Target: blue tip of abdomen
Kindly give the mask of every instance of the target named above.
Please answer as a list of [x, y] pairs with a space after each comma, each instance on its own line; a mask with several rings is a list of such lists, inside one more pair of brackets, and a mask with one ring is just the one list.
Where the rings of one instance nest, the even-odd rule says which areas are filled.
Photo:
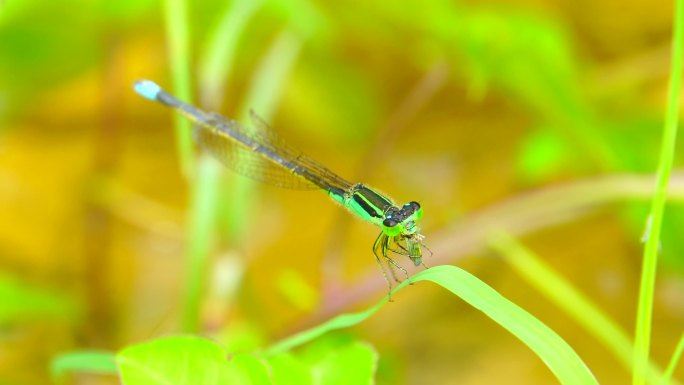
[[140, 95], [148, 99], [153, 101], [157, 100], [158, 95], [161, 90], [161, 87], [152, 81], [148, 80], [137, 80], [134, 85], [134, 90]]

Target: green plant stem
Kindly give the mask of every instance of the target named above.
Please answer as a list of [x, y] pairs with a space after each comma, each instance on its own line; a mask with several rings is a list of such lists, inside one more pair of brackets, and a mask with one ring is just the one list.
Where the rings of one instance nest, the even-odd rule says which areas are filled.
[[[187, 19], [187, 7], [186, 0], [165, 0], [165, 19], [167, 42], [174, 94], [180, 99], [192, 103], [190, 67], [189, 30]], [[178, 156], [182, 173], [188, 178], [193, 170], [193, 148], [190, 122], [183, 118], [178, 114], [174, 114], [175, 133]]]
[[[246, 123], [251, 121], [249, 110], [254, 109], [264, 120], [269, 121], [278, 103], [280, 95], [296, 61], [303, 42], [299, 37], [286, 29], [280, 33], [262, 59], [252, 78], [248, 92], [237, 114], [238, 120]], [[244, 238], [244, 233], [247, 229], [248, 214], [251, 210], [255, 198], [252, 180], [236, 175], [230, 175], [230, 189], [233, 199], [226, 209], [227, 214], [226, 218], [228, 231], [232, 241], [236, 242]]]
[[[533, 316], [507, 299], [473, 275], [455, 266], [441, 265], [420, 272], [399, 284], [390, 294], [395, 298], [398, 291], [412, 283], [423, 281], [430, 281], [446, 289], [489, 317], [524, 343], [535, 353], [554, 374], [561, 384], [575, 384], [579, 385], [598, 384], [592, 373], [568, 344], [551, 329]], [[329, 331], [352, 326], [365, 320], [377, 311], [388, 299], [387, 295], [380, 302], [370, 309], [359, 313], [339, 315], [313, 328], [294, 335], [274, 345], [265, 351], [265, 355], [274, 355], [297, 347]]]
[[682, 65], [684, 50], [684, 0], [676, 0], [675, 5], [674, 30], [673, 37], [672, 59], [668, 91], [667, 108], [664, 125], [662, 144], [657, 172], [657, 180], [646, 231], [646, 242], [644, 250], [636, 322], [634, 352], [635, 369], [633, 373], [633, 385], [643, 385], [645, 381], [645, 374], [649, 358], [652, 323], [653, 300], [658, 253], [660, 245], [660, 236], [668, 186], [674, 157], [678, 120], [678, 111], [680, 104], [680, 91], [682, 80]]
[[81, 372], [97, 374], [108, 374], [113, 375], [117, 374], [117, 368], [114, 354], [106, 351], [82, 350], [84, 351], [75, 351], [61, 354], [54, 358], [50, 365], [50, 373], [56, 383], [61, 383], [62, 377], [69, 373], [74, 373]]
[[[192, 192], [186, 254], [187, 268], [185, 284], [182, 323], [182, 330], [189, 333], [198, 332], [200, 325], [200, 312], [204, 290], [204, 285], [207, 269], [211, 237], [215, 232], [216, 218], [219, 212], [222, 168], [217, 162], [203, 156], [197, 164], [196, 179]], [[218, 26], [210, 34], [200, 60], [200, 90], [203, 106], [210, 109], [218, 109], [221, 105], [223, 88], [232, 71], [232, 64], [236, 55], [237, 43], [252, 14], [258, 7], [260, 1], [237, 0], [230, 3], [221, 16]], [[189, 121], [181, 121], [190, 129]], [[178, 10], [176, 18], [182, 13]], [[188, 62], [179, 58], [184, 63]]]
[[186, 263], [187, 267], [185, 280], [182, 321], [182, 331], [189, 333], [197, 333], [200, 325], [200, 311], [204, 280], [209, 252], [210, 241], [215, 229], [218, 195], [218, 183], [221, 170], [220, 164], [206, 155], [199, 157], [197, 179], [193, 185], [192, 198], [188, 228], [188, 238], [186, 248]]
[[[537, 256], [514, 238], [506, 233], [500, 232], [493, 235], [490, 239], [490, 247], [500, 254], [510, 266], [542, 295], [548, 299], [561, 309], [590, 334], [600, 342], [629, 372], [633, 369], [631, 349], [633, 343], [623, 329], [564, 278], [547, 265]], [[648, 375], [649, 381], [655, 383], [662, 375], [662, 371], [653, 364], [649, 364]]]
[[672, 384], [671, 379], [676, 368], [679, 362], [681, 357], [684, 350], [684, 334], [682, 334], [669, 363], [667, 369], [666, 369], [662, 379], [661, 384], [664, 385]]
[[249, 110], [256, 109], [262, 117], [268, 120], [277, 105], [286, 81], [289, 77], [298, 57], [303, 41], [299, 36], [288, 30], [283, 30], [275, 39], [255, 70], [248, 92], [238, 112], [237, 116], [244, 121], [250, 120]]
[[[218, 167], [215, 163], [205, 159], [198, 164], [197, 177], [191, 195], [191, 205], [189, 214], [188, 235], [185, 253], [185, 262], [187, 267], [183, 293], [182, 323], [181, 327], [184, 332], [194, 333], [198, 331], [202, 291], [202, 285], [208, 252], [208, 239], [215, 221], [213, 215], [216, 199], [216, 175]], [[165, 0], [166, 35], [168, 42], [169, 56], [174, 92], [180, 99], [192, 103], [191, 87], [189, 41], [189, 28], [187, 18], [187, 0]], [[195, 166], [192, 156], [193, 147], [190, 122], [176, 113], [174, 117], [178, 155], [182, 173], [189, 179]]]
[[222, 94], [227, 81], [231, 74], [236, 54], [238, 41], [243, 34], [251, 18], [260, 8], [262, 0], [237, 0], [229, 3], [222, 15], [216, 27], [210, 32], [199, 66], [200, 77], [199, 79], [203, 108], [218, 108], [222, 99]]

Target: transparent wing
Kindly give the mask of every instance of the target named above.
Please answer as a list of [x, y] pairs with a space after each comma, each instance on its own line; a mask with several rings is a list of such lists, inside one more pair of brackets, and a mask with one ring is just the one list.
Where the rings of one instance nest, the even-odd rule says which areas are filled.
[[276, 149], [283, 149], [286, 158], [298, 166], [316, 176], [328, 184], [337, 187], [347, 190], [353, 186], [353, 184], [339, 176], [316, 161], [290, 146], [278, 135], [276, 131], [270, 128], [268, 124], [263, 121], [253, 110], [250, 110], [250, 115], [257, 134], [269, 145]]
[[[252, 133], [236, 122], [227, 120], [216, 114], [212, 114], [210, 124], [199, 124], [195, 126], [195, 139], [200, 146], [221, 162], [225, 166], [238, 173], [258, 181], [281, 187], [295, 189], [316, 189], [319, 187], [296, 174], [254, 151], [249, 145], [235, 139], [229, 132], [233, 132], [256, 143], [261, 140], [262, 133]], [[218, 127], [230, 127], [230, 131]]]
[[[209, 119], [201, 122], [195, 128], [195, 139], [203, 149], [209, 152], [226, 166], [240, 174], [259, 181], [282, 187], [294, 189], [314, 189], [322, 187], [310, 181], [312, 175], [318, 180], [346, 190], [351, 184], [291, 147], [285, 142], [258, 117], [252, 111], [252, 117], [255, 126], [253, 130], [249, 130], [237, 122], [225, 118], [215, 113], [208, 114]], [[305, 172], [310, 177], [305, 177]]]

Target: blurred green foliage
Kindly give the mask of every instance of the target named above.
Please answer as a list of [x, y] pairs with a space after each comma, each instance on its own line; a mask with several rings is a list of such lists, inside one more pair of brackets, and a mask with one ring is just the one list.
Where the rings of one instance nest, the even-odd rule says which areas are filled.
[[370, 346], [350, 339], [332, 336], [318, 340], [300, 353], [282, 353], [269, 357], [245, 353], [231, 353], [226, 362], [226, 355], [221, 348], [207, 340], [191, 337], [170, 337], [128, 347], [117, 355], [120, 376], [128, 385], [168, 384], [208, 384], [212, 383], [253, 384], [301, 385], [312, 384], [373, 384], [373, 376], [376, 368], [377, 354]]
[[78, 373], [113, 374], [117, 374], [117, 368], [113, 353], [108, 352], [93, 351], [81, 351], [61, 354], [53, 359], [50, 370], [52, 377], [57, 381], [64, 381], [67, 375], [74, 373]]
[[0, 324], [10, 325], [43, 318], [58, 319], [65, 321], [75, 321], [82, 315], [77, 301], [65, 293], [60, 294], [44, 288], [40, 288], [27, 282], [23, 282], [19, 279], [5, 274], [0, 274]]
[[[295, 352], [281, 352], [263, 361], [248, 352], [308, 320], [362, 284], [358, 268], [374, 268], [367, 234], [356, 236], [355, 227], [331, 216], [323, 197], [278, 195], [216, 180], [218, 173], [185, 182], [179, 175], [166, 114], [136, 99], [129, 87], [137, 77], [149, 77], [171, 85], [161, 1], [5, 0], [0, 7], [0, 270], [0, 321], [8, 326], [0, 342], [0, 380], [3, 384], [45, 383], [48, 357], [76, 346], [114, 349], [157, 334], [156, 325], [178, 304], [176, 288], [185, 286], [181, 247], [203, 255], [193, 283], [198, 291], [212, 280], [207, 268], [221, 252], [234, 246], [244, 257], [235, 300], [210, 299], [198, 298], [193, 319], [213, 330], [229, 352], [237, 352], [226, 367], [224, 348], [196, 338], [161, 340], [123, 350], [118, 357], [133, 360], [176, 360], [180, 351], [198, 351], [206, 359], [159, 369], [166, 372], [200, 369], [214, 363], [226, 368], [226, 376], [260, 378], [267, 369], [282, 383], [309, 384], [311, 369], [355, 384], [371, 379], [379, 365], [379, 382], [403, 383], [497, 363], [508, 345], [475, 345], [468, 336], [492, 334], [484, 325], [470, 331], [469, 312], [444, 305], [439, 295], [414, 291], [377, 316], [379, 326], [358, 325], [381, 353], [355, 338], [331, 336]], [[240, 120], [247, 109], [257, 107], [277, 129], [333, 169], [352, 179], [360, 167], [368, 179], [399, 198], [418, 192], [425, 208], [428, 235], [485, 207], [550, 184], [619, 173], [651, 173], [655, 170], [662, 123], [664, 75], [668, 60], [659, 52], [669, 43], [669, 2], [470, 2], [442, 0], [389, 2], [352, 0], [341, 3], [302, 0], [206, 1], [189, 4], [190, 61], [197, 100]], [[635, 281], [648, 206], [630, 201], [601, 208], [595, 216], [561, 228], [535, 232], [530, 241], [545, 252], [539, 254], [609, 311], [625, 329], [632, 325]], [[663, 269], [670, 279], [663, 282], [657, 357], [667, 356], [681, 328], [681, 274], [684, 261], [680, 230], [684, 223], [684, 208], [674, 201], [666, 210], [662, 239]], [[468, 263], [505, 294], [518, 295], [522, 305], [571, 336], [570, 343], [600, 376], [623, 383], [602, 350], [585, 346], [585, 333], [566, 331], [567, 320], [544, 307], [517, 282], [506, 286], [508, 270], [484, 257]], [[83, 187], [93, 178], [112, 178], [131, 190], [134, 198], [98, 204]], [[438, 63], [446, 63], [449, 73], [419, 105], [420, 82]], [[331, 260], [318, 258], [327, 245], [345, 261], [335, 265], [333, 290], [321, 275]], [[289, 56], [266, 60], [279, 41], [290, 41]], [[178, 219], [190, 216], [204, 225], [178, 236], [173, 229], [192, 226]], [[214, 223], [231, 217], [238, 239], [233, 239]], [[370, 164], [360, 164], [368, 152], [383, 154]], [[521, 371], [546, 370], [537, 366], [514, 365]], [[128, 380], [145, 375], [127, 367]], [[187, 196], [201, 190], [192, 206]], [[440, 366], [442, 353], [451, 363]], [[385, 293], [369, 290], [367, 298]], [[185, 215], [195, 207], [198, 217]]]

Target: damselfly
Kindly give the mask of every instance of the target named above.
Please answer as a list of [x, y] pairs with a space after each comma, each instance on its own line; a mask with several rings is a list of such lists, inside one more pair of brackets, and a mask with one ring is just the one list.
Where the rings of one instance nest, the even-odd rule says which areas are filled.
[[408, 256], [416, 266], [424, 265], [422, 259], [423, 236], [417, 223], [424, 211], [417, 202], [413, 201], [397, 207], [390, 198], [363, 184], [349, 182], [287, 144], [260, 118], [252, 111], [253, 130], [249, 130], [239, 123], [212, 112], [207, 112], [179, 100], [152, 81], [140, 80], [133, 85], [136, 92], [147, 99], [159, 102], [178, 111], [195, 123], [194, 137], [199, 145], [232, 170], [253, 179], [283, 187], [303, 189], [315, 188], [324, 190], [335, 201], [341, 204], [356, 216], [377, 226], [382, 230], [374, 242], [373, 252], [390, 289], [392, 285], [381, 262], [385, 262], [395, 281], [400, 282], [394, 270], [399, 268], [408, 279], [408, 272], [387, 254], [390, 253]]

